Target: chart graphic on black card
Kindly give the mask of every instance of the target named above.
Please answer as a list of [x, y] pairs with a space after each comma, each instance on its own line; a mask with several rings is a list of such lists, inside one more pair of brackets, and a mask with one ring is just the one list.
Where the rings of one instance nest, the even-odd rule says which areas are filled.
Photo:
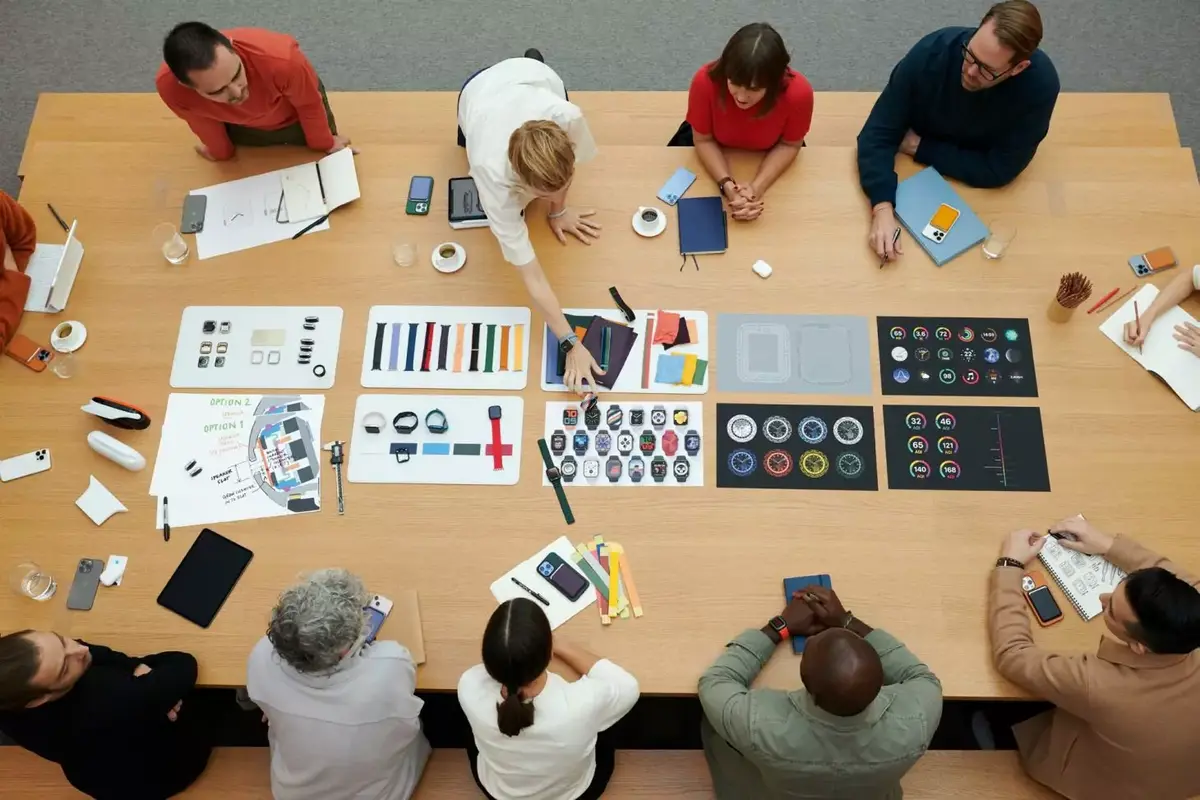
[[1027, 319], [993, 318], [878, 317], [877, 322], [881, 383], [885, 395], [957, 396], [970, 397], [1038, 397], [1032, 343]]
[[823, 406], [719, 403], [717, 427], [717, 486], [725, 488], [864, 490], [878, 490], [873, 408], [867, 406]]
[[983, 491], [1051, 491], [1040, 412], [1038, 408], [888, 405], [884, 407], [884, 420], [888, 483], [889, 489], [917, 489]]

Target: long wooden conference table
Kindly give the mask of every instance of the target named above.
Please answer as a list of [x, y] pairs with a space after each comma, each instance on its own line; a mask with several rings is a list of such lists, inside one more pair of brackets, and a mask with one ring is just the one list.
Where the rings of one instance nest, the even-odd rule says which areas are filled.
[[[88, 450], [85, 434], [102, 426], [78, 409], [93, 394], [135, 403], [155, 419], [149, 431], [116, 434], [152, 461], [157, 449], [180, 314], [186, 305], [335, 304], [345, 309], [337, 384], [328, 392], [322, 437], [349, 440], [368, 310], [374, 304], [527, 305], [524, 289], [487, 230], [451, 232], [446, 223], [446, 180], [467, 173], [464, 152], [450, 144], [389, 145], [355, 137], [362, 200], [334, 213], [330, 231], [175, 268], [164, 262], [149, 238], [155, 223], [175, 220], [188, 190], [312, 159], [304, 150], [243, 151], [233, 163], [209, 164], [178, 143], [61, 141], [46, 136], [26, 150], [21, 200], [36, 218], [44, 242], [61, 240], [45, 203], [78, 220], [87, 255], [66, 313], [25, 316], [21, 332], [43, 342], [59, 319], [81, 319], [90, 331], [77, 376], [67, 381], [0, 362], [0, 436], [4, 457], [47, 446], [54, 452], [52, 472], [0, 486], [0, 565], [35, 559], [59, 580], [59, 594], [44, 605], [0, 592], [4, 629], [47, 628], [135, 653], [181, 648], [198, 656], [203, 685], [241, 685], [247, 653], [264, 630], [277, 593], [307, 569], [341, 565], [362, 575], [375, 592], [418, 589], [428, 661], [419, 671], [420, 688], [447, 691], [479, 656], [479, 637], [493, 606], [489, 583], [560, 534], [579, 542], [597, 533], [621, 542], [634, 560], [645, 616], [601, 628], [595, 612], [580, 614], [557, 632], [629, 667], [646, 692], [687, 694], [729, 638], [780, 611], [783, 576], [828, 571], [840, 596], [856, 615], [897, 635], [935, 670], [950, 697], [1021, 697], [992, 667], [986, 625], [986, 581], [1003, 533], [1022, 526], [1040, 527], [1080, 511], [1106, 530], [1123, 531], [1193, 567], [1200, 565], [1200, 539], [1194, 521], [1194, 417], [1170, 390], [1138, 367], [1095, 330], [1101, 319], [1080, 312], [1063, 325], [1044, 316], [1060, 275], [1077, 269], [1092, 277], [1098, 294], [1135, 282], [1125, 260], [1133, 253], [1170, 243], [1185, 264], [1200, 260], [1200, 193], [1190, 152], [1179, 148], [1045, 146], [1025, 174], [1001, 191], [959, 190], [982, 219], [1008, 218], [1020, 232], [1003, 260], [987, 262], [976, 248], [939, 270], [909, 238], [904, 259], [881, 270], [865, 244], [868, 211], [857, 182], [853, 147], [811, 146], [768, 195], [761, 220], [730, 225], [730, 250], [680, 271], [675, 230], [646, 241], [630, 230], [630, 215], [681, 165], [703, 174], [691, 150], [601, 143], [600, 157], [580, 170], [571, 191], [571, 205], [596, 208], [604, 233], [596, 245], [557, 244], [534, 211], [532, 238], [561, 301], [567, 307], [607, 307], [614, 284], [633, 307], [703, 308], [714, 323], [723, 312], [1029, 317], [1041, 396], [1003, 403], [1041, 407], [1052, 487], [1051, 493], [909, 492], [886, 489], [879, 376], [871, 397], [777, 397], [718, 393], [714, 359], [705, 406], [706, 487], [692, 490], [567, 489], [579, 523], [567, 528], [542, 475], [536, 447], [548, 396], [532, 380], [526, 390], [521, 481], [514, 487], [346, 485], [346, 515], [335, 514], [332, 469], [323, 464], [323, 509], [314, 514], [213, 526], [254, 551], [255, 559], [211, 627], [205, 631], [156, 605], [155, 598], [200, 529], [175, 529], [168, 544], [155, 528], [148, 470], [129, 473]], [[873, 404], [881, 475], [879, 492], [718, 490], [715, 483], [717, 401]], [[121, 587], [101, 590], [90, 613], [65, 611], [65, 597], [77, 559], [111, 554], [131, 559]], [[1102, 623], [1084, 624], [1058, 595], [1067, 621], [1035, 635], [1041, 644], [1068, 652], [1094, 649]], [[97, 529], [73, 504], [93, 473], [130, 509]], [[403, 201], [412, 174], [433, 174], [438, 194], [429, 217], [405, 217]], [[469, 252], [466, 268], [451, 277], [434, 272], [424, 255], [445, 239], [460, 241]], [[781, 651], [765, 669], [760, 685], [797, 686], [798, 660]], [[419, 265], [401, 269], [392, 262], [391, 244], [400, 238], [418, 245]], [[764, 282], [749, 271], [756, 258], [770, 262], [776, 273]], [[735, 175], [750, 176], [755, 160], [735, 158]], [[691, 195], [716, 193], [711, 181], [700, 179]], [[918, 169], [903, 156], [896, 161], [902, 177]]]

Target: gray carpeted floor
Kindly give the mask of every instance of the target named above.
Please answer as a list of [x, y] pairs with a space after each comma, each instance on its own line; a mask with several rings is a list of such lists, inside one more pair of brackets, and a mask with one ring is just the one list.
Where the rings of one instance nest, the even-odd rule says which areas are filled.
[[[163, 36], [173, 23], [195, 17], [220, 27], [248, 25], [269, 27], [294, 34], [333, 90], [443, 90], [456, 88], [474, 68], [538, 45], [571, 86], [581, 89], [685, 89], [695, 67], [716, 56], [732, 31], [745, 22], [765, 19], [780, 29], [793, 54], [793, 63], [820, 90], [879, 90], [894, 63], [922, 33], [947, 25], [975, 25], [988, 0], [657, 0], [352, 0], [192, 0], [0, 0], [0, 110], [0, 188], [17, 190], [16, 169], [38, 92], [151, 91]], [[1200, 0], [1043, 0], [1041, 7], [1048, 31], [1043, 46], [1056, 62], [1066, 91], [1170, 91], [1184, 146], [1200, 145]]]

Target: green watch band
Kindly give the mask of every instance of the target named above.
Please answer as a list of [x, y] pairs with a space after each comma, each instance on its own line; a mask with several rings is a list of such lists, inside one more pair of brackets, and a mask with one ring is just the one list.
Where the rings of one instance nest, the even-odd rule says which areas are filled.
[[574, 524], [575, 519], [562, 484], [562, 480], [545, 439], [538, 439], [538, 446], [547, 472], [566, 522], [569, 525]]

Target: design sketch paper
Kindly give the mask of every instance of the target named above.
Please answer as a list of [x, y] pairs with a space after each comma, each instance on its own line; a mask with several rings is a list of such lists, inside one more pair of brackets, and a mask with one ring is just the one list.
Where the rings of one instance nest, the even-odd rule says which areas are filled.
[[[280, 212], [282, 193], [282, 170], [266, 173], [199, 189], [190, 192], [208, 197], [204, 229], [196, 235], [197, 257], [202, 260], [288, 239], [306, 227], [310, 222], [277, 222], [279, 218], [286, 219], [286, 211]], [[327, 231], [330, 224], [327, 220], [308, 232]]]
[[[212, 524], [317, 511], [320, 507], [320, 427], [325, 397], [318, 395], [246, 395], [170, 394], [149, 494], [169, 498], [169, 523], [174, 527]], [[193, 461], [202, 471], [194, 477], [188, 467]], [[161, 502], [156, 525], [161, 528]]]

